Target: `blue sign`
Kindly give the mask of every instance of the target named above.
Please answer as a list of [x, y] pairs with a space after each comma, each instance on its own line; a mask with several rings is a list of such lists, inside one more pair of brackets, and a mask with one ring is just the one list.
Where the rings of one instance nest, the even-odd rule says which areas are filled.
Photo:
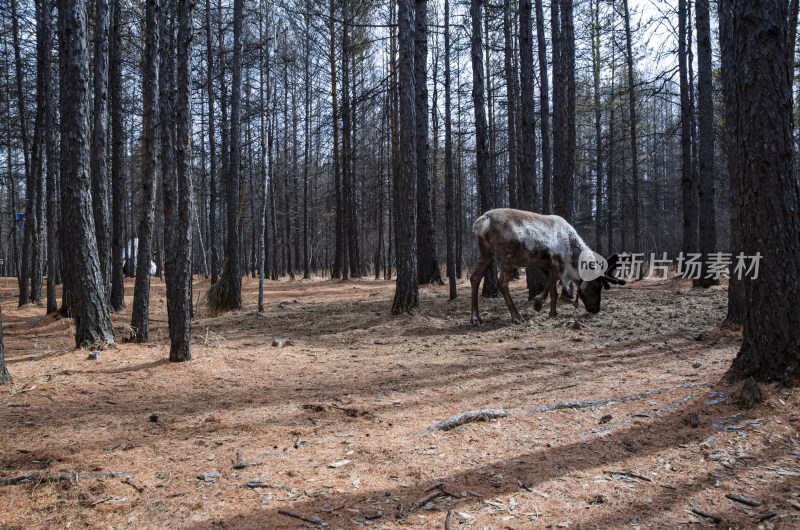
[[22, 223], [24, 219], [24, 213], [16, 213], [16, 217], [18, 222], [19, 231], [21, 235], [22, 233]]

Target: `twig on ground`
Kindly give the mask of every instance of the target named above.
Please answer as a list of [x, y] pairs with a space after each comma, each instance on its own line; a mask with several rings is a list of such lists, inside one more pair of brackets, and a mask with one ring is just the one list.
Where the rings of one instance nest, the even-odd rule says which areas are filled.
[[425, 493], [429, 492], [435, 489], [442, 488], [440, 487], [444, 486], [444, 482], [436, 482], [430, 486], [425, 489], [424, 492]]
[[265, 465], [267, 463], [265, 462], [238, 462], [232, 466], [232, 469], [238, 470], [239, 469], [243, 469], [248, 467]]
[[429, 501], [443, 494], [441, 491], [435, 491], [425, 496], [418, 501], [417, 502], [418, 506], [423, 506]]
[[612, 475], [620, 475], [638, 479], [643, 480], [648, 482], [652, 482], [651, 478], [644, 475], [638, 474], [629, 470], [620, 471], [610, 470], [604, 470], [604, 473]]
[[315, 524], [319, 524], [322, 520], [317, 516], [313, 516], [310, 518], [291, 512], [285, 510], [279, 509], [278, 512], [279, 514], [291, 517], [310, 523]]
[[133, 483], [127, 478], [121, 481], [122, 483], [130, 486], [136, 490], [137, 492], [141, 493], [144, 491], [144, 487], [142, 487], [138, 486]]
[[458, 414], [453, 416], [422, 430], [412, 433], [412, 435], [417, 435], [433, 431], [447, 431], [459, 426], [469, 423], [481, 421], [486, 421], [493, 419], [506, 417], [508, 414], [502, 407], [495, 409], [484, 409], [471, 411]]
[[39, 472], [32, 472], [20, 476], [8, 478], [0, 479], [0, 486], [5, 486], [31, 482], [39, 478]]
[[697, 509], [693, 508], [691, 512], [699, 516], [710, 519], [714, 522], [717, 523], [721, 522], [721, 519], [719, 517], [709, 514]]
[[705, 386], [710, 386], [707, 381], [702, 383], [692, 383], [652, 390], [633, 395], [613, 398], [606, 398], [579, 402], [579, 401], [556, 402], [531, 409], [520, 411], [510, 411], [511, 414], [522, 413], [536, 413], [547, 412], [567, 408], [582, 408], [603, 405], [614, 402], [620, 403], [624, 403], [667, 392], [671, 390], [693, 388]]
[[445, 521], [445, 530], [450, 530], [450, 521], [452, 510], [448, 510]]
[[755, 507], [761, 505], [763, 501], [756, 499], [742, 497], [732, 494], [726, 494], [725, 497], [731, 500], [748, 506]]

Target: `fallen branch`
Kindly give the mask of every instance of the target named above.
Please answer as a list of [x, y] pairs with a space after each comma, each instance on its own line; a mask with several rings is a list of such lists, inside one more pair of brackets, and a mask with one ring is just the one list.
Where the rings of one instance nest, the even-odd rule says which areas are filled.
[[0, 486], [16, 485], [16, 484], [33, 482], [39, 478], [39, 472], [32, 472], [19, 476], [10, 478], [0, 479]]
[[[507, 410], [503, 408], [476, 410], [457, 414], [424, 429], [414, 432], [410, 436], [418, 435], [433, 431], [446, 431], [468, 423], [506, 417], [511, 414], [523, 414], [540, 413], [563, 409], [575, 409], [606, 405], [610, 403], [625, 403], [678, 389], [685, 389], [711, 386], [708, 382], [685, 384], [652, 390], [633, 395], [584, 401], [568, 401], [556, 402], [530, 409], [522, 410]], [[681, 405], [690, 400], [693, 396], [688, 396], [676, 402], [657, 410], [657, 412], [671, 409]], [[623, 423], [611, 425], [601, 430], [606, 430], [614, 426], [627, 423]]]
[[297, 489], [293, 488], [279, 484], [267, 483], [260, 481], [254, 480], [256, 481], [250, 481], [245, 483], [244, 486], [250, 488], [266, 488], [281, 489], [287, 491], [291, 494]]
[[417, 500], [417, 505], [419, 506], [423, 506], [428, 502], [433, 499], [442, 495], [444, 494], [440, 491], [433, 491], [433, 492], [425, 496], [418, 501]]
[[232, 469], [236, 470], [254, 466], [259, 466], [264, 465], [267, 463], [265, 462], [238, 462], [232, 466]]
[[486, 421], [493, 419], [506, 417], [508, 414], [502, 407], [495, 409], [484, 409], [471, 411], [458, 414], [450, 417], [425, 429], [412, 433], [412, 435], [417, 435], [432, 431], [447, 431], [459, 426], [469, 423], [481, 421]]
[[295, 518], [303, 521], [308, 523], [317, 524], [321, 523], [321, 519], [317, 516], [313, 516], [310, 518], [291, 512], [285, 510], [279, 509], [278, 512], [279, 514]]
[[448, 510], [445, 521], [445, 530], [450, 530], [450, 526], [451, 510]]
[[557, 402], [530, 409], [519, 411], [510, 411], [511, 414], [524, 413], [539, 413], [552, 411], [562, 409], [573, 409], [590, 407], [604, 405], [611, 403], [626, 403], [632, 401], [678, 389], [684, 389], [709, 386], [709, 382], [692, 383], [652, 390], [628, 396], [609, 398], [585, 401], [573, 401]]
[[620, 471], [608, 470], [604, 470], [604, 473], [612, 475], [620, 475], [638, 479], [643, 480], [648, 482], [652, 482], [652, 479], [649, 477], [635, 473], [629, 470]]
[[755, 499], [740, 497], [733, 494], [726, 494], [725, 497], [731, 500], [748, 506], [755, 507], [761, 505], [762, 501]]
[[714, 522], [717, 523], [721, 522], [721, 519], [718, 517], [701, 511], [697, 509], [693, 508], [691, 512], [699, 516], [710, 519]]
[[122, 483], [130, 486], [135, 489], [138, 493], [142, 493], [144, 490], [144, 488], [136, 485], [126, 478], [127, 479], [125, 479], [121, 481]]

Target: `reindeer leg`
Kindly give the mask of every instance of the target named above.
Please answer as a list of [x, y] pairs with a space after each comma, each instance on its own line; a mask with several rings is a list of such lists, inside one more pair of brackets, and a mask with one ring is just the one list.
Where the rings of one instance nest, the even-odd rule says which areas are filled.
[[557, 269], [555, 264], [551, 267], [549, 280], [550, 292], [551, 305], [549, 315], [550, 318], [557, 316], [556, 307], [558, 299], [557, 278]]
[[478, 292], [481, 281], [487, 269], [494, 262], [493, 257], [484, 255], [482, 254], [479, 261], [470, 277], [471, 287], [471, 321], [472, 325], [480, 325], [482, 322], [479, 316], [478, 303]]
[[511, 267], [504, 266], [501, 271], [498, 284], [498, 287], [506, 303], [511, 314], [512, 323], [517, 324], [522, 324], [522, 319], [511, 298], [509, 288], [509, 281], [513, 276], [513, 268]]
[[534, 297], [534, 308], [537, 312], [542, 310], [543, 303], [546, 299], [551, 288], [550, 284], [551, 280], [550, 269], [549, 268], [543, 271], [547, 274], [547, 278], [545, 282], [545, 285], [541, 293], [540, 293]]

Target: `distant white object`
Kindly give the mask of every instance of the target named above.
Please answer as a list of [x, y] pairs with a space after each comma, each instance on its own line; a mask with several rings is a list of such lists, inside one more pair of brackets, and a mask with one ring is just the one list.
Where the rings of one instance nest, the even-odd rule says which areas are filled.
[[[137, 262], [138, 248], [138, 238], [134, 238], [129, 240], [127, 246], [127, 255], [131, 256], [135, 268]], [[152, 276], [156, 274], [157, 268], [155, 262], [151, 260], [150, 263], [150, 275]]]

